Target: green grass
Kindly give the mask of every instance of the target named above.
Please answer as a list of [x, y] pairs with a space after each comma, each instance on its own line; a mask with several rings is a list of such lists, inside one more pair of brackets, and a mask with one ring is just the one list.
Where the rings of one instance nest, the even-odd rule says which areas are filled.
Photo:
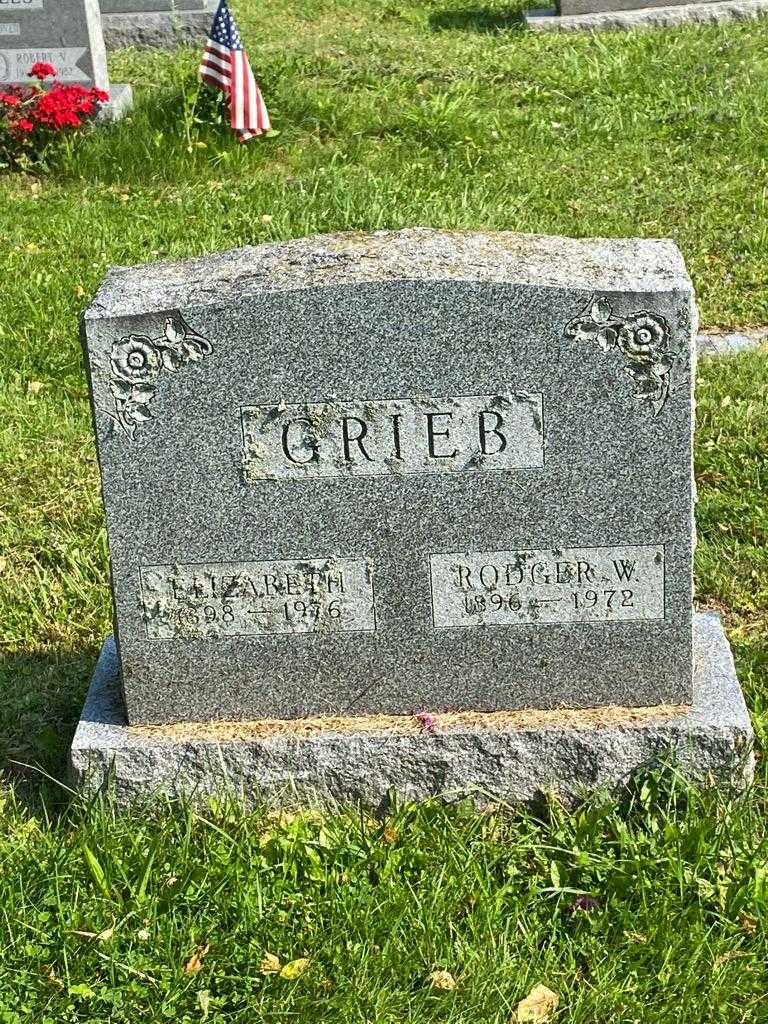
[[[504, 1022], [533, 985], [544, 983], [561, 997], [557, 1020], [573, 1022], [727, 1022], [764, 1020], [766, 937], [766, 809], [761, 798], [731, 804], [685, 792], [668, 779], [661, 787], [650, 781], [621, 806], [596, 798], [577, 815], [566, 815], [553, 804], [543, 822], [502, 810], [482, 815], [465, 806], [398, 807], [382, 822], [349, 813], [325, 818], [248, 815], [224, 806], [202, 815], [157, 804], [128, 816], [108, 808], [75, 805], [54, 829], [28, 818], [5, 801], [6, 826], [0, 839], [2, 928], [0, 1020], [50, 1022], [200, 1021], [231, 1021], [372, 1022]], [[260, 972], [266, 953], [284, 964], [307, 957], [311, 964], [297, 981]], [[434, 970], [449, 970], [458, 984], [454, 992], [435, 991], [428, 980]], [[598, 905], [588, 911], [571, 909], [578, 894], [591, 895]], [[199, 972], [184, 971], [193, 956], [206, 949]]]
[[[768, 161], [768, 22], [628, 35], [535, 38], [522, 33], [514, 7], [438, 2], [240, 0], [237, 8], [279, 134], [241, 148], [217, 122], [215, 104], [196, 95], [196, 53], [116, 55], [111, 64], [112, 80], [133, 82], [139, 102], [129, 121], [86, 135], [58, 154], [47, 177], [0, 177], [0, 667], [0, 761], [6, 776], [0, 816], [0, 1022], [204, 1020], [228, 1021], [505, 1022], [528, 988], [541, 980], [560, 993], [562, 1021], [764, 1021], [766, 896], [765, 771], [745, 799], [692, 794], [666, 779], [619, 806], [598, 798], [577, 818], [551, 808], [546, 820], [435, 807], [400, 809], [384, 824], [346, 816], [288, 821], [221, 808], [202, 815], [158, 805], [130, 814], [63, 801], [29, 764], [60, 777], [98, 646], [110, 626], [106, 546], [76, 320], [107, 267], [331, 230], [425, 225], [594, 235], [671, 235], [685, 252], [706, 325], [735, 326], [768, 323], [766, 180]], [[699, 365], [697, 600], [723, 612], [760, 741], [768, 729], [768, 362], [764, 351]], [[264, 952], [313, 962], [297, 982], [259, 974]], [[591, 914], [566, 914], [571, 889], [593, 894], [601, 903]], [[459, 981], [455, 993], [436, 994], [425, 980], [434, 969], [449, 969]], [[209, 943], [201, 971], [185, 975], [184, 963]], [[7, 785], [15, 781], [32, 806], [24, 806]], [[77, 935], [115, 927], [109, 939]]]

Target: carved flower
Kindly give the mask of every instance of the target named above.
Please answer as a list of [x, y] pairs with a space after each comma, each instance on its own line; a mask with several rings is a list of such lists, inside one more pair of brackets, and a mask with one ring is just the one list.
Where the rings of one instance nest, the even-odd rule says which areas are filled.
[[112, 348], [111, 355], [111, 365], [114, 375], [132, 384], [149, 384], [155, 381], [161, 368], [161, 357], [149, 338], [141, 336], [132, 335], [115, 343]]
[[659, 317], [646, 312], [641, 312], [629, 317], [620, 325], [617, 335], [617, 345], [627, 358], [636, 361], [655, 361], [662, 353], [665, 346], [666, 334], [664, 321]]
[[663, 317], [643, 310], [626, 317], [615, 317], [607, 297], [593, 297], [581, 314], [570, 321], [564, 329], [565, 336], [580, 341], [593, 341], [606, 353], [616, 347], [626, 359], [625, 371], [633, 382], [636, 398], [651, 405], [656, 416], [665, 404], [670, 391], [669, 376], [675, 358], [668, 350], [668, 325]]

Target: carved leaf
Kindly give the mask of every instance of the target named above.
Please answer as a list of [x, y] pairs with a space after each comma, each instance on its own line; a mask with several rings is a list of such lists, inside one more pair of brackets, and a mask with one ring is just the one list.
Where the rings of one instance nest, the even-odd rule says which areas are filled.
[[598, 331], [595, 336], [599, 346], [603, 352], [607, 352], [616, 345], [617, 333], [613, 328], [605, 328]]
[[112, 395], [119, 400], [128, 400], [132, 389], [130, 384], [119, 379], [114, 379], [110, 380], [109, 385]]
[[123, 411], [123, 416], [126, 421], [136, 424], [147, 420], [151, 418], [151, 414], [141, 405], [127, 404]]
[[129, 400], [133, 403], [142, 404], [146, 404], [154, 397], [155, 393], [154, 387], [145, 385], [136, 385], [130, 392]]
[[611, 318], [611, 305], [605, 297], [601, 297], [593, 302], [591, 308], [590, 313], [593, 320], [598, 324], [603, 324], [608, 322]]
[[182, 356], [169, 348], [163, 348], [162, 353], [162, 359], [163, 367], [171, 372], [175, 372], [179, 367], [183, 365], [184, 360]]

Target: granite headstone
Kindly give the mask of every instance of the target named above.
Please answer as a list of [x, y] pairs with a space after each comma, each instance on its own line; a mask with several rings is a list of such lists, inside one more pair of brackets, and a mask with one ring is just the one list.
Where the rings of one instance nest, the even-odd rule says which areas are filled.
[[65, 84], [76, 83], [88, 88], [95, 87], [110, 93], [110, 102], [104, 106], [103, 115], [116, 118], [131, 105], [131, 89], [125, 85], [110, 85], [98, 0], [0, 0], [0, 85], [13, 84], [30, 85], [29, 71], [35, 62], [44, 62], [54, 65], [59, 80]]
[[525, 9], [523, 15], [526, 25], [535, 32], [587, 32], [670, 27], [686, 24], [717, 24], [733, 21], [753, 20], [764, 16], [768, 10], [768, 0], [558, 0], [556, 8]]
[[203, 39], [211, 25], [218, 0], [102, 0], [101, 5], [105, 38], [109, 49], [128, 46], [171, 48], [180, 44], [194, 44]]
[[670, 241], [567, 239], [420, 230], [324, 236], [192, 260], [111, 271], [83, 320], [111, 557], [116, 632], [127, 718], [134, 723], [454, 711], [690, 703], [692, 694], [692, 391], [696, 308], [680, 253]]
[[[557, 9], [559, 15], [566, 16], [609, 12], [674, 6], [686, 6], [691, 0], [558, 0]], [[697, 0], [699, 4], [708, 0]]]

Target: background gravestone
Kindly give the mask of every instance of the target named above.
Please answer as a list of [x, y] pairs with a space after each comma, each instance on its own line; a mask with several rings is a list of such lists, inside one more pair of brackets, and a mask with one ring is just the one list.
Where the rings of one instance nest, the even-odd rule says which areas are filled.
[[101, 116], [116, 118], [131, 105], [131, 88], [126, 85], [110, 85], [107, 71], [105, 47], [102, 32], [98, 0], [0, 0], [0, 87], [5, 84], [30, 85], [29, 70], [34, 63], [40, 61], [52, 64], [56, 69], [58, 79], [65, 83], [78, 83], [87, 88], [96, 87], [110, 93], [110, 102], [102, 107]]
[[118, 640], [128, 716], [132, 723], [353, 714], [690, 703], [692, 690], [692, 342], [696, 321], [691, 284], [671, 242], [603, 242], [420, 231], [332, 236], [246, 250], [183, 263], [112, 271], [84, 320], [110, 544]]
[[600, 31], [674, 26], [682, 24], [708, 24], [755, 19], [768, 12], [768, 0], [557, 0], [557, 8], [526, 9], [522, 14], [529, 29], [539, 32]]
[[128, 46], [170, 48], [183, 44], [195, 45], [203, 41], [211, 25], [217, 5], [217, 0], [102, 0], [101, 5], [106, 45], [110, 49]]
[[[685, 6], [692, 0], [558, 0], [558, 13], [564, 16], [601, 13], [606, 12], [674, 6]], [[707, 2], [716, 2], [716, 0], [697, 0], [698, 3]]]

